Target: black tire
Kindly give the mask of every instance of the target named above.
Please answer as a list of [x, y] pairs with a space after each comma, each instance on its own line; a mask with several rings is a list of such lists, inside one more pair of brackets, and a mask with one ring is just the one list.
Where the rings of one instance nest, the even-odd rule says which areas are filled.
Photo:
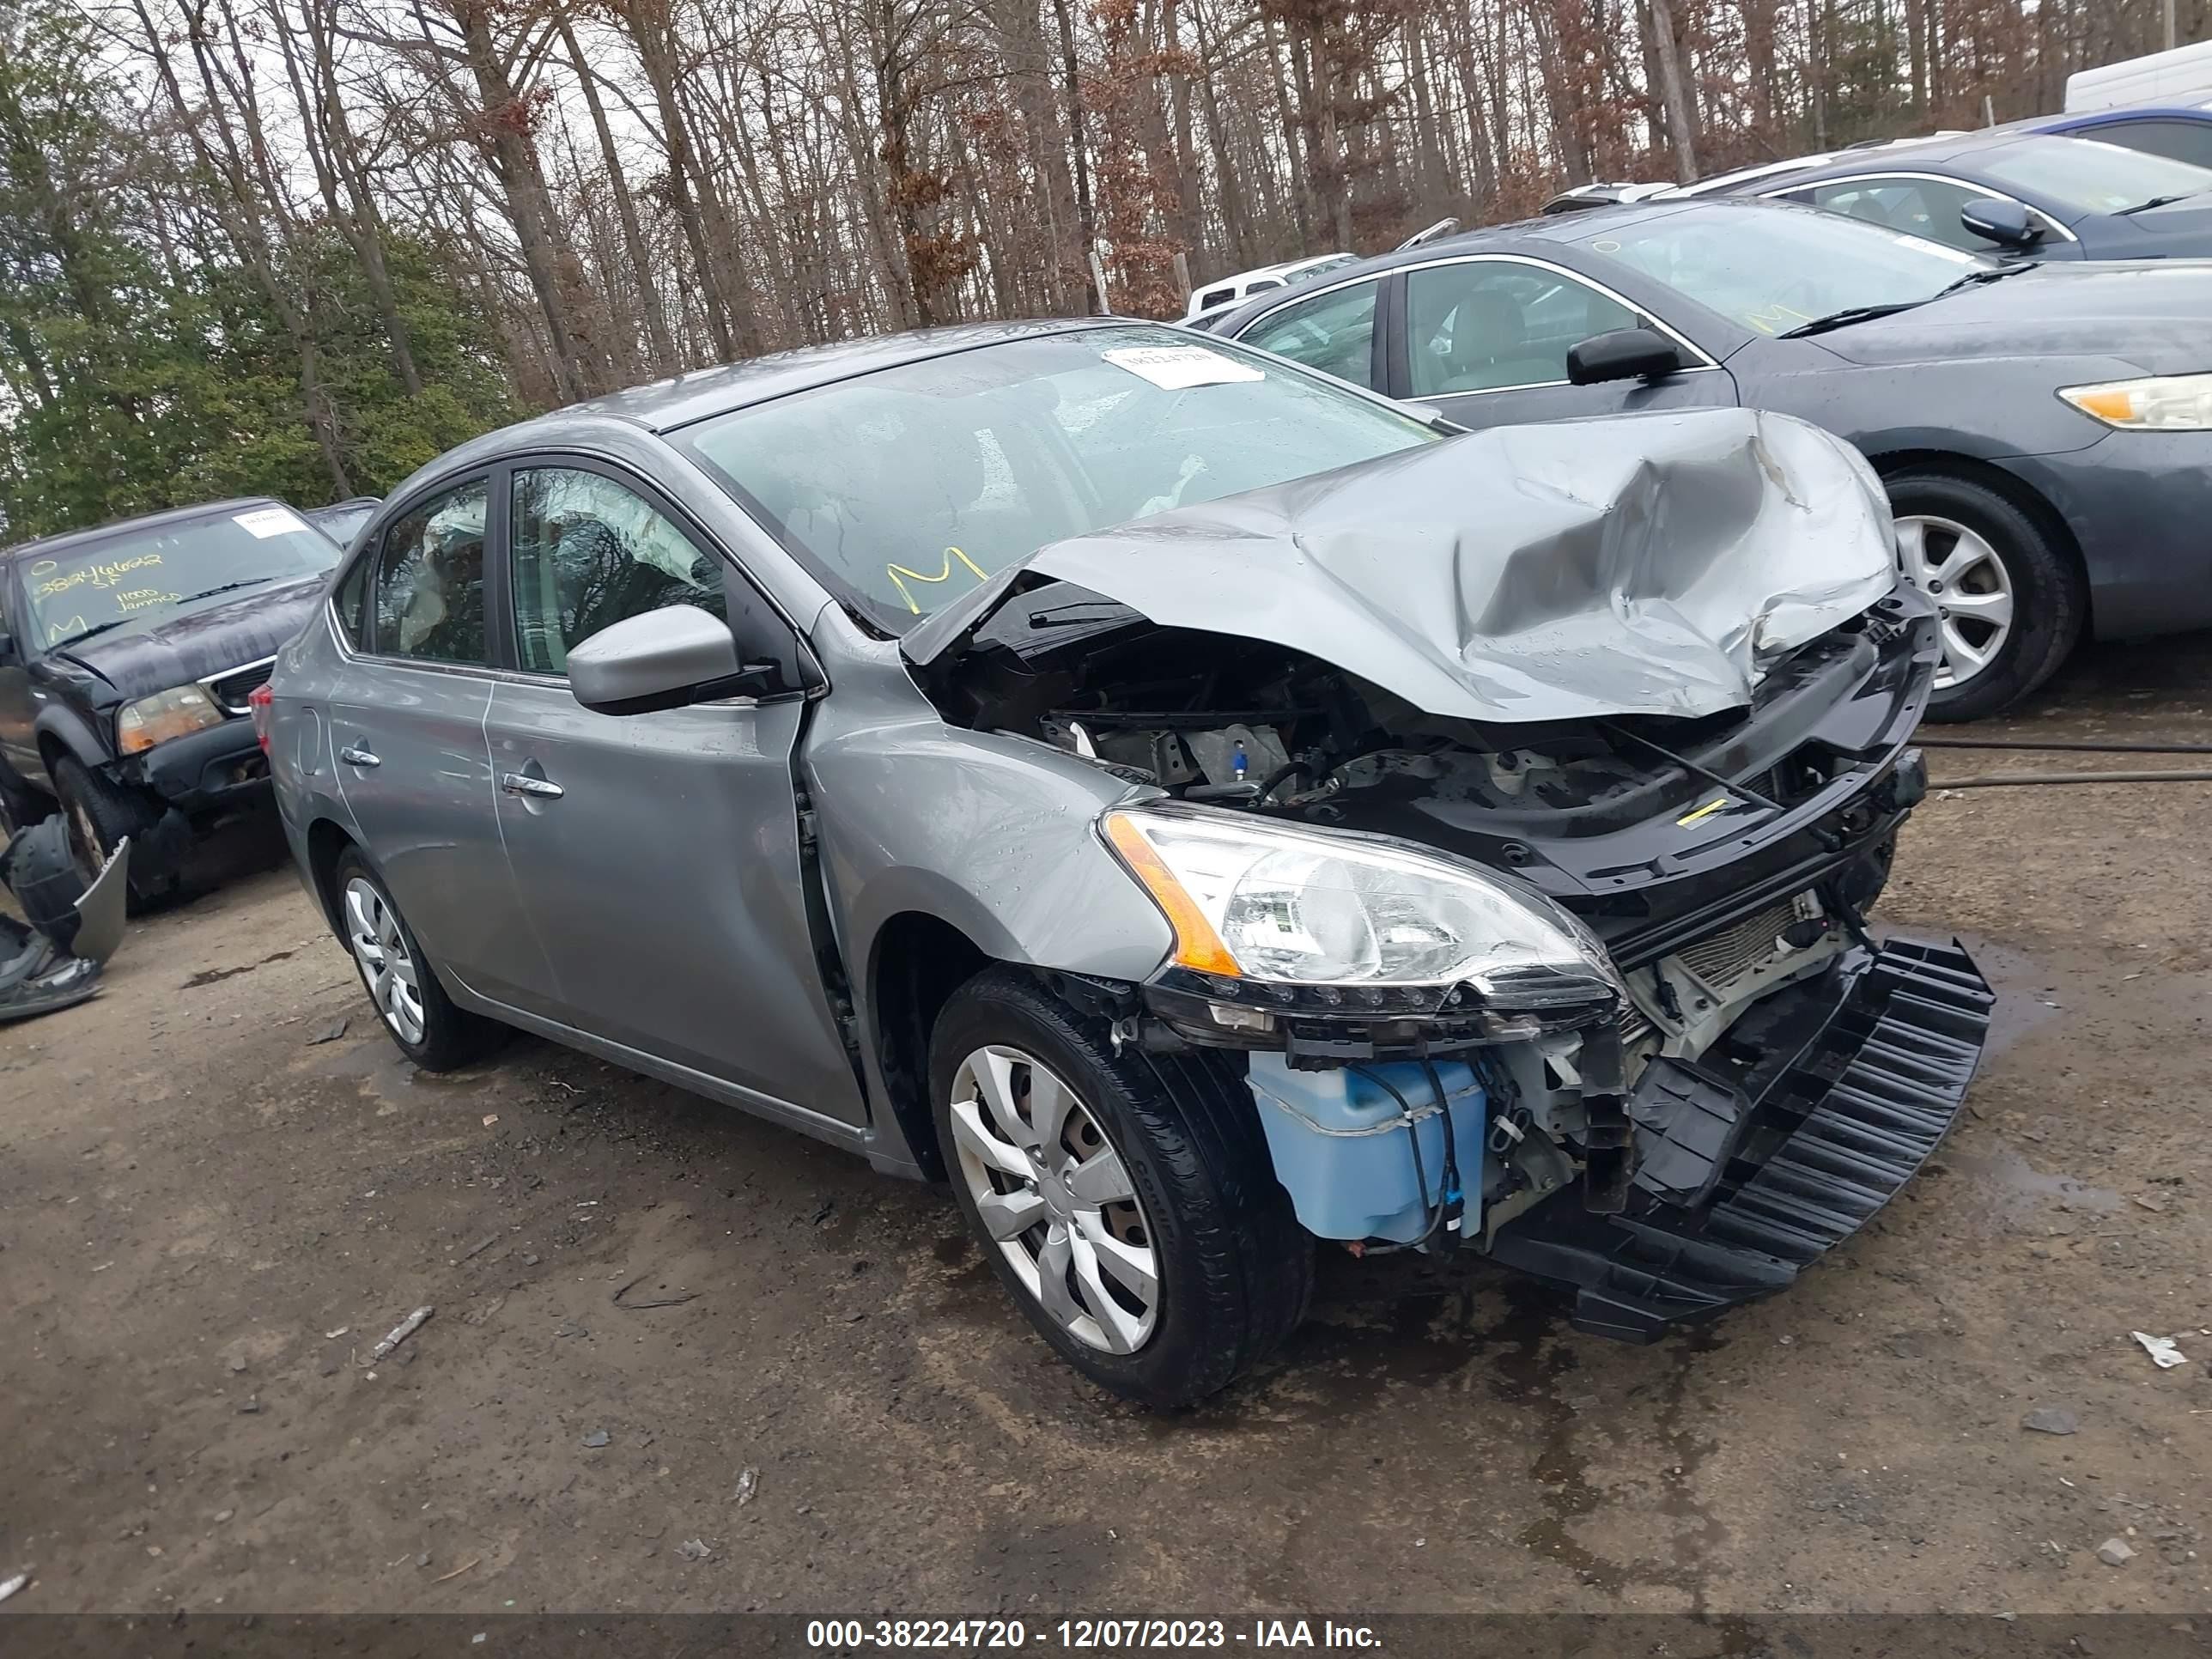
[[132, 869], [129, 878], [129, 896], [133, 914], [146, 903], [166, 896], [178, 884], [173, 872], [149, 881], [137, 873], [137, 851], [163, 814], [152, 799], [104, 778], [70, 756], [58, 759], [52, 771], [60, 810], [67, 821], [71, 856], [84, 883], [89, 887], [125, 837], [134, 838]]
[[[1154, 1056], [1113, 1049], [1105, 1022], [1078, 1014], [1026, 972], [995, 967], [967, 981], [945, 1004], [933, 1033], [930, 1066], [933, 1111], [959, 1206], [1001, 1282], [1048, 1344], [1084, 1375], [1114, 1394], [1153, 1409], [1188, 1406], [1219, 1390], [1270, 1356], [1303, 1319], [1313, 1282], [1313, 1239], [1297, 1224], [1288, 1195], [1276, 1181], [1255, 1109], [1238, 1073], [1223, 1055]], [[965, 1058], [988, 1045], [1007, 1045], [1031, 1054], [1068, 1085], [1121, 1156], [1149, 1228], [1161, 1289], [1151, 1335], [1131, 1353], [1115, 1354], [1077, 1339], [1042, 1306], [986, 1230], [958, 1163], [950, 1110], [955, 1079]]]
[[[495, 1021], [462, 1010], [453, 1004], [382, 880], [354, 850], [348, 849], [338, 857], [331, 877], [331, 910], [337, 919], [341, 939], [346, 945], [387, 1036], [419, 1067], [432, 1073], [453, 1071], [482, 1059], [500, 1047], [511, 1034], [509, 1028]], [[413, 966], [422, 1017], [422, 1032], [418, 1039], [404, 1034], [377, 998], [368, 968], [353, 945], [347, 903], [348, 890], [358, 880], [372, 888], [388, 913]]]
[[1900, 518], [1925, 515], [1963, 526], [1983, 538], [2002, 566], [2014, 598], [2011, 630], [1990, 663], [1965, 681], [1935, 691], [1928, 716], [1931, 720], [1954, 722], [1981, 719], [2005, 709], [2038, 688], [2059, 668], [2080, 636], [2087, 613], [2085, 585], [2069, 553], [2037, 517], [2003, 494], [1978, 481], [1936, 468], [1903, 471], [1886, 479], [1893, 509]]

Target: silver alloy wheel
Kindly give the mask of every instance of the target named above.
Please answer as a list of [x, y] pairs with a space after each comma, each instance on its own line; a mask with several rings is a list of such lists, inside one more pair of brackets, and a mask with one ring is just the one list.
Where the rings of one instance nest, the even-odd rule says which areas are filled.
[[1133, 1353], [1153, 1334], [1159, 1301], [1158, 1266], [1152, 1231], [1120, 1155], [1076, 1093], [1032, 1056], [1011, 1047], [991, 1044], [966, 1056], [953, 1078], [950, 1109], [958, 1169], [986, 1228], [1026, 1289], [1059, 1324], [1081, 1342], [1115, 1353]]
[[412, 1044], [422, 1042], [426, 1023], [416, 965], [398, 925], [398, 917], [383, 895], [368, 879], [357, 876], [349, 880], [344, 893], [348, 940], [362, 971], [372, 1000], [391, 1029], [403, 1042]]
[[1905, 514], [1896, 518], [1899, 567], [1908, 583], [1934, 600], [1939, 611], [1942, 658], [1934, 684], [1938, 690], [1964, 684], [1985, 670], [1996, 659], [2013, 629], [2014, 596], [2008, 573], [1994, 547], [1981, 535], [1957, 521], [1931, 514]]

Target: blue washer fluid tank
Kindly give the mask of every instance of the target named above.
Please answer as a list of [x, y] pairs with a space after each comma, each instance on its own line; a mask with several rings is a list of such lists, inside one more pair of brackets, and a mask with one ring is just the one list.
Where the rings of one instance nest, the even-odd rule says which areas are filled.
[[[1317, 1071], [1291, 1070], [1279, 1053], [1251, 1053], [1249, 1077], [1279, 1180], [1291, 1196], [1299, 1223], [1319, 1237], [1348, 1240], [1377, 1238], [1407, 1243], [1419, 1237], [1443, 1196], [1443, 1122], [1426, 1069], [1418, 1064], [1395, 1061]], [[1486, 1095], [1471, 1066], [1463, 1061], [1437, 1061], [1433, 1066], [1449, 1103], [1465, 1206], [1464, 1235], [1479, 1233], [1488, 1113]], [[1427, 1192], [1418, 1184], [1405, 1111], [1378, 1079], [1387, 1080], [1413, 1109]]]

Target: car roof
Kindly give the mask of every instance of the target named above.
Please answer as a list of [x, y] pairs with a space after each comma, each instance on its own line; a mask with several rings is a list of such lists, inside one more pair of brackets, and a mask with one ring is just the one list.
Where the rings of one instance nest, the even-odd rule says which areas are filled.
[[578, 403], [475, 440], [464, 448], [506, 447], [580, 417], [611, 417], [661, 434], [710, 417], [869, 373], [997, 343], [1117, 327], [1169, 327], [1172, 325], [1134, 317], [1099, 317], [953, 325], [785, 350], [695, 372]]
[[10, 562], [35, 554], [41, 556], [83, 549], [113, 538], [250, 509], [289, 505], [270, 496], [246, 496], [163, 510], [0, 548], [0, 562]]
[[[1599, 205], [1570, 214], [1533, 217], [1462, 232], [1434, 241], [1372, 257], [1328, 272], [1327, 289], [1396, 270], [1480, 252], [1520, 252], [1534, 257], [1555, 257], [1559, 246], [1588, 241], [1611, 231], [1692, 210], [1714, 210], [1747, 213], [1811, 210], [1736, 197], [1688, 198], [1672, 196], [1616, 205]], [[1234, 308], [1217, 308], [1212, 331], [1231, 338], [1238, 319], [1283, 303], [1288, 290], [1257, 296]], [[1315, 290], [1295, 290], [1302, 297]]]
[[2014, 125], [1890, 145], [1872, 146], [1832, 153], [1814, 167], [1748, 169], [1737, 175], [1724, 174], [1684, 187], [1684, 193], [1712, 191], [1716, 194], [1771, 176], [1778, 189], [1839, 176], [1911, 169], [1927, 163], [1965, 163], [1960, 171], [1971, 180], [1973, 158], [2026, 144], [2098, 142], [2087, 136]]
[[2013, 124], [2015, 130], [2062, 135], [2076, 131], [2142, 120], [2181, 120], [2212, 123], [2212, 110], [2203, 106], [2150, 105], [2120, 106], [2035, 118]]

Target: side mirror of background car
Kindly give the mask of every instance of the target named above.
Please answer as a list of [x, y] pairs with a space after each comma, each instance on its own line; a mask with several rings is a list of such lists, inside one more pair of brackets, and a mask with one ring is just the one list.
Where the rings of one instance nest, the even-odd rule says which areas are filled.
[[1577, 386], [1623, 380], [1660, 377], [1678, 371], [1682, 366], [1678, 347], [1652, 329], [1635, 327], [1606, 331], [1586, 338], [1569, 348], [1566, 359], [1569, 381]]
[[3, 629], [0, 629], [0, 662], [12, 661], [16, 654], [12, 635]]
[[2019, 203], [1998, 198], [1980, 198], [1967, 202], [1960, 208], [1960, 222], [1968, 232], [2008, 248], [2024, 249], [2042, 240], [2044, 231], [2032, 219], [2027, 209]]
[[745, 665], [728, 623], [696, 606], [675, 605], [627, 618], [600, 630], [568, 652], [566, 667], [574, 696], [582, 706], [609, 714], [632, 714], [676, 708], [711, 697], [757, 694], [767, 687], [745, 680], [764, 681], [763, 665]]

